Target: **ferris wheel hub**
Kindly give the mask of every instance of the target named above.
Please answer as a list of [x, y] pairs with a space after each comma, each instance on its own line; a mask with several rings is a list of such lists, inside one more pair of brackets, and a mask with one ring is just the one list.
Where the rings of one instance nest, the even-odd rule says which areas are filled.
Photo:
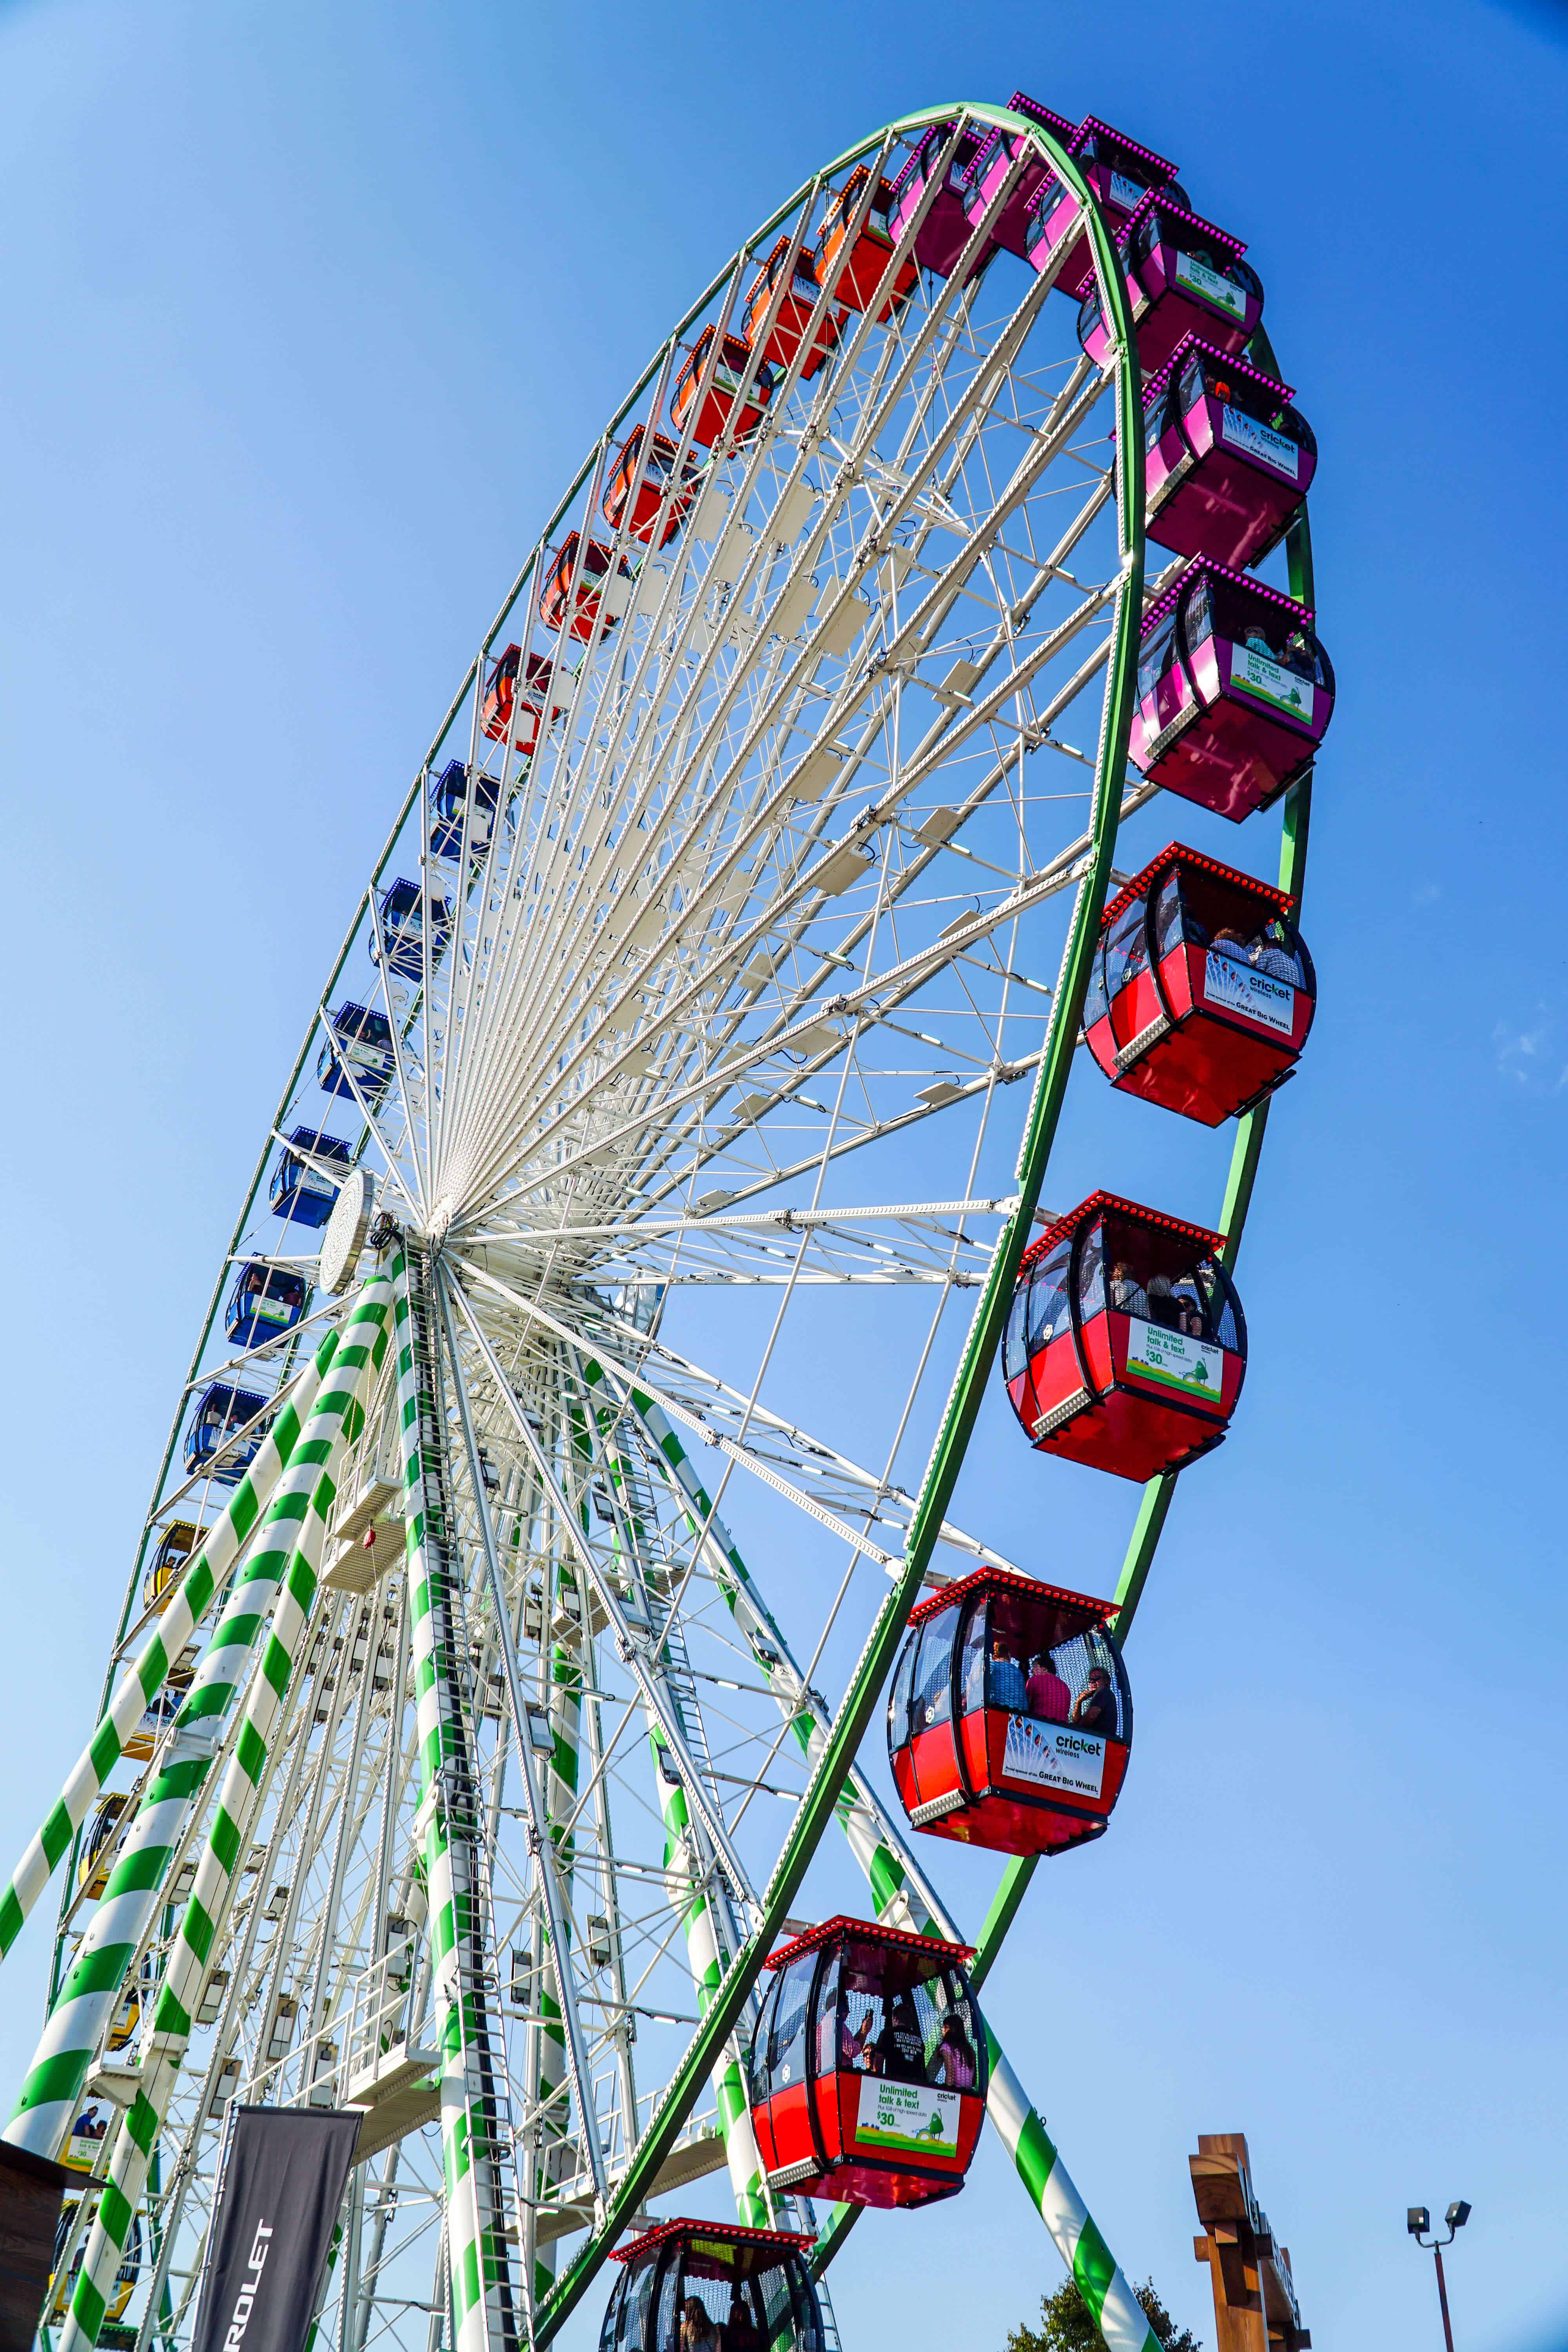
[[367, 1236], [374, 1205], [374, 1178], [368, 1171], [356, 1167], [344, 1180], [324, 1232], [320, 1261], [320, 1286], [331, 1295], [341, 1295], [353, 1282]]

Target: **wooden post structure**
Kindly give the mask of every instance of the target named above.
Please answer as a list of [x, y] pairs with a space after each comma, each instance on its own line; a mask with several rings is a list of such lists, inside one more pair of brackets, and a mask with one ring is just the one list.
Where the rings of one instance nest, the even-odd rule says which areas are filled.
[[1197, 2213], [1205, 2231], [1194, 2240], [1194, 2258], [1210, 2265], [1218, 2352], [1309, 2352], [1311, 2336], [1303, 2324], [1292, 2276], [1289, 2250], [1279, 2243], [1255, 2195], [1244, 2134], [1199, 2135], [1198, 2150], [1188, 2158]]

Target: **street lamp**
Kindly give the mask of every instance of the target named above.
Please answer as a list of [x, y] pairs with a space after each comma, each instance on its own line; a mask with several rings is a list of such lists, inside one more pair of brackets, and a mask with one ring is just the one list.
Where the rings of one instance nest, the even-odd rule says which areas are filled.
[[[1472, 2210], [1468, 2200], [1457, 2200], [1450, 2203], [1445, 2215], [1447, 2235], [1444, 2239], [1432, 2238], [1431, 2248], [1434, 2253], [1447, 2352], [1455, 2352], [1447, 2296], [1441, 2249], [1453, 2242], [1458, 2231], [1467, 2223]], [[1431, 2226], [1429, 2210], [1423, 2206], [1407, 2209], [1407, 2231], [1425, 2251]]]

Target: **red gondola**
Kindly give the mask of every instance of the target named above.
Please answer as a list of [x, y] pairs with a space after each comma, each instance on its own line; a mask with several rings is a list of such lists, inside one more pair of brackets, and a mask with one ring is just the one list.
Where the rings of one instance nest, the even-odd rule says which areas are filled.
[[664, 2221], [609, 2256], [623, 2267], [601, 2326], [598, 2352], [680, 2352], [690, 2337], [680, 2323], [692, 2298], [705, 2308], [723, 2352], [823, 2352], [822, 2310], [804, 2257], [816, 2242], [808, 2234], [762, 2231], [703, 2220], [679, 2219]]
[[1129, 749], [1132, 762], [1159, 785], [1237, 823], [1269, 802], [1310, 765], [1332, 715], [1335, 679], [1326, 654], [1311, 629], [1312, 610], [1256, 581], [1200, 557], [1156, 600], [1143, 618], [1138, 672], [1139, 703], [1132, 719]]
[[616, 568], [611, 549], [595, 541], [588, 541], [574, 593], [573, 579], [577, 564], [581, 534], [574, 530], [563, 544], [547, 571], [539, 601], [539, 616], [546, 627], [558, 632], [567, 625], [570, 607], [570, 635], [584, 642], [592, 635], [603, 604], [605, 631], [614, 626], [629, 602], [633, 580], [625, 564]]
[[[892, 190], [887, 181], [881, 181], [859, 231], [851, 242], [849, 231], [869, 176], [868, 167], [858, 166], [830, 202], [820, 227], [816, 263], [819, 281], [831, 284], [833, 300], [858, 312], [865, 310], [881, 284], [895, 246], [888, 226]], [[877, 323], [885, 323], [918, 282], [920, 269], [911, 256], [902, 264], [877, 316]]]
[[[639, 423], [623, 444], [603, 496], [602, 509], [610, 527], [619, 531], [630, 500], [633, 508], [626, 527], [630, 535], [646, 544], [650, 541], [674, 476], [677, 445], [663, 434], [655, 430], [648, 443], [647, 457], [634, 499], [632, 496], [647, 428]], [[689, 458], [682, 470], [681, 486], [671, 498], [659, 545], [666, 546], [676, 537], [695, 497], [699, 468]]]
[[1104, 912], [1085, 1006], [1084, 1027], [1090, 1053], [1116, 1087], [1211, 1128], [1250, 1107], [1290, 1076], [1313, 1023], [1316, 979], [1310, 956], [1293, 926], [1294, 898], [1173, 842], [1133, 879]]
[[[743, 400], [741, 392], [752, 364], [752, 349], [742, 337], [724, 335], [709, 388], [697, 408], [691, 436], [694, 442], [709, 447], [729, 429], [737, 442], [750, 435], [761, 421], [774, 391], [774, 373], [765, 361], [759, 361]], [[678, 431], [684, 429], [688, 415], [697, 403], [699, 388], [717, 330], [710, 324], [703, 330], [677, 378], [670, 412]]]
[[[519, 670], [522, 661], [521, 648], [511, 643], [495, 661], [487, 676], [481, 698], [480, 730], [489, 740], [503, 740], [511, 724]], [[542, 724], [544, 698], [552, 665], [548, 657], [530, 653], [523, 667], [525, 684], [518, 714], [514, 747], [523, 758], [531, 757]], [[552, 701], [552, 718], [565, 705]]]
[[1240, 1393], [1246, 1370], [1247, 1335], [1240, 1302], [1219, 1258], [1223, 1237], [1100, 1191], [1047, 1229], [1024, 1256], [1004, 1341], [1004, 1374], [1014, 1410], [1037, 1449], [1139, 1482], [1184, 1465], [1222, 1443]]
[[957, 2193], [973, 2156], [984, 2107], [988, 2060], [984, 2027], [965, 1970], [973, 1950], [838, 1916], [773, 1954], [766, 1965], [775, 1975], [761, 2011], [751, 2058], [751, 2106], [763, 2162], [774, 2186], [882, 2208], [921, 2205]]
[[[1126, 268], [1139, 361], [1146, 377], [1162, 369], [1188, 333], [1200, 334], [1224, 354], [1239, 354], [1250, 341], [1262, 317], [1262, 283], [1243, 258], [1246, 244], [1188, 211], [1167, 193], [1149, 195], [1116, 238]], [[1101, 312], [1098, 286], [1091, 283], [1085, 293], [1077, 327], [1080, 344], [1098, 366], [1103, 364], [1111, 341]]]
[[1144, 389], [1147, 530], [1150, 538], [1184, 556], [1201, 555], [1238, 571], [1256, 563], [1275, 545], [1303, 502], [1315, 473], [1317, 452], [1312, 428], [1292, 405], [1293, 390], [1192, 334]]
[[1132, 1731], [1131, 1698], [1119, 1649], [1105, 1629], [1114, 1606], [988, 1566], [929, 1598], [914, 1608], [891, 1685], [888, 1716], [889, 1760], [910, 1825], [930, 1833], [1013, 1854], [1060, 1853], [1102, 1835], [1124, 1780]]
[[[1096, 196], [1108, 225], [1114, 233], [1152, 193], [1162, 192], [1184, 207], [1187, 196], [1175, 179], [1176, 167], [1094, 117], [1087, 117], [1067, 144]], [[1055, 289], [1079, 299], [1094, 282], [1092, 257], [1080, 220], [1078, 197], [1053, 172], [1040, 183], [1026, 226], [1026, 256], [1037, 272], [1043, 271], [1066, 247]]]
[[[795, 254], [789, 288], [781, 299], [774, 321], [761, 350], [763, 361], [784, 370], [789, 367], [806, 335], [822, 287], [812, 249], [803, 247]], [[754, 345], [763, 327], [780, 277], [788, 260], [793, 241], [788, 236], [779, 237], [749, 290], [742, 331], [748, 345]], [[837, 340], [837, 322], [830, 305], [823, 316], [812, 348], [801, 368], [801, 378], [808, 380], [818, 371]]]

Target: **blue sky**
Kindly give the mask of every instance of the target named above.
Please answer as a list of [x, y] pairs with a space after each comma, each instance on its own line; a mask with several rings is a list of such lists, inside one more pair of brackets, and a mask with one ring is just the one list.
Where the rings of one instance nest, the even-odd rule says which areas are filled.
[[[590, 436], [721, 259], [816, 164], [903, 110], [1024, 87], [1070, 117], [1095, 110], [1178, 161], [1212, 216], [1249, 238], [1278, 352], [1322, 451], [1314, 506], [1321, 624], [1342, 692], [1319, 789], [1305, 926], [1322, 990], [1310, 1055], [1278, 1109], [1240, 1270], [1254, 1348], [1245, 1410], [1224, 1453], [1184, 1486], [1131, 1647], [1141, 1748], [1112, 1838], [1038, 1882], [989, 1993], [997, 2021], [1112, 2247], [1213, 2344], [1184, 2160], [1196, 2131], [1244, 2127], [1320, 2344], [1436, 2342], [1431, 2269], [1405, 2242], [1407, 2202], [1475, 2204], [1449, 2275], [1466, 2352], [1542, 2352], [1568, 2341], [1563, 1707], [1568, 1641], [1559, 1521], [1568, 985], [1563, 940], [1561, 256], [1568, 243], [1564, 14], [1470, 5], [1125, 5], [727, 8], [192, 5], [0, 7], [0, 404], [7, 558], [0, 578], [0, 747], [9, 848], [5, 1409], [0, 1516], [10, 1695], [0, 1718], [7, 1848], [19, 1852], [78, 1750], [174, 1389], [264, 1124], [386, 822], [475, 644]], [[847, 2347], [901, 2336], [994, 2352], [1059, 2269], [994, 2147], [961, 2200], [861, 2230], [834, 2278]], [[1048, 1197], [1066, 1203], [1100, 1181], [1114, 1131], [1118, 1182], [1192, 1215], [1217, 1211], [1216, 1161], [1170, 1121], [1111, 1124], [1079, 1078]], [[0, 2073], [13, 2083], [33, 2045], [46, 1939], [36, 1933], [7, 1965]], [[1025, 1543], [1042, 1489], [1000, 1448], [976, 1461], [1000, 1540]], [[1081, 1581], [1103, 1590], [1107, 1542], [1065, 1472], [1060, 1538], [1100, 1544]]]

